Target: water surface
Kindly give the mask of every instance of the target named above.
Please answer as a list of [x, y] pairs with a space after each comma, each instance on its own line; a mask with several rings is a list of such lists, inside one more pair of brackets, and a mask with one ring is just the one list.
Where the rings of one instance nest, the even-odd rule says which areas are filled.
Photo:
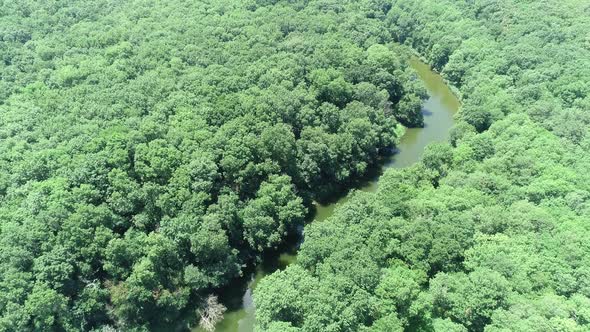
[[[409, 62], [428, 91], [429, 98], [423, 104], [424, 128], [408, 128], [398, 143], [397, 152], [383, 163], [381, 170], [377, 176], [358, 189], [367, 192], [376, 192], [379, 182], [379, 177], [387, 168], [403, 168], [411, 165], [419, 161], [427, 144], [434, 142], [446, 141], [449, 137], [450, 129], [454, 124], [454, 115], [460, 107], [460, 102], [440, 75], [434, 71], [417, 57], [413, 56]], [[334, 203], [324, 205], [316, 204], [317, 213], [313, 221], [320, 221], [324, 220], [333, 214], [335, 207], [349, 200], [351, 196], [344, 196]]]

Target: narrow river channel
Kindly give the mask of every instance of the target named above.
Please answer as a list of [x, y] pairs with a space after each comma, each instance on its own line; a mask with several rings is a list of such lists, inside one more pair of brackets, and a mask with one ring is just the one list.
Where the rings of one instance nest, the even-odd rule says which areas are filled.
[[[431, 70], [429, 66], [416, 57], [411, 57], [410, 64], [424, 84], [430, 97], [424, 102], [423, 109], [425, 126], [421, 128], [411, 128], [406, 130], [397, 147], [397, 152], [383, 163], [381, 174], [388, 168], [402, 168], [411, 165], [419, 160], [426, 145], [433, 142], [443, 141], [448, 138], [450, 129], [454, 123], [454, 115], [460, 106], [460, 102], [445, 83], [441, 76]], [[238, 286], [229, 290], [227, 294], [223, 294], [221, 299], [229, 308], [225, 315], [224, 320], [216, 326], [216, 332], [250, 332], [254, 331], [255, 315], [255, 310], [252, 297], [252, 291], [263, 277], [294, 262], [296, 258], [296, 252], [287, 252], [266, 261], [259, 265], [248, 283], [245, 292], [243, 288]], [[326, 205], [318, 205], [316, 214], [312, 222], [321, 222], [333, 214], [335, 208], [348, 200], [350, 196], [345, 196], [336, 202]], [[373, 192], [377, 190], [379, 177], [378, 175], [358, 190]], [[196, 328], [194, 332], [203, 332], [201, 328]]]

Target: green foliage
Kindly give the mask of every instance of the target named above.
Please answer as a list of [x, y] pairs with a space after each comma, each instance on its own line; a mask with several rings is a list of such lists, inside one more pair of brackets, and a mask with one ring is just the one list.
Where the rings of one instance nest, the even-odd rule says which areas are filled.
[[[406, 61], [407, 53], [393, 43], [382, 21], [389, 4], [380, 2], [286, 1], [97, 1], [93, 0], [40, 2], [24, 0], [0, 3], [0, 200], [0, 331], [150, 330], [158, 326], [183, 325], [182, 319], [209, 294], [242, 274], [242, 268], [257, 261], [302, 226], [312, 199], [324, 199], [361, 177], [396, 143], [399, 123], [420, 125], [422, 116], [415, 108], [425, 96], [421, 85], [410, 79], [414, 75]], [[365, 302], [353, 306], [341, 326], [352, 323]], [[344, 297], [344, 293], [318, 292], [326, 298]], [[347, 302], [328, 310], [335, 318]], [[297, 329], [283, 324], [272, 324], [274, 330]], [[378, 275], [358, 277], [376, 284]], [[308, 324], [322, 326], [320, 318]]]
[[393, 313], [379, 319], [375, 321], [371, 327], [367, 328], [367, 331], [376, 332], [400, 332], [404, 331], [403, 326], [399, 319], [397, 317], [395, 313]]
[[262, 251], [266, 248], [276, 247], [280, 243], [283, 236], [293, 231], [296, 227], [302, 223], [305, 211], [302, 203], [302, 199], [296, 196], [293, 190], [289, 176], [271, 176], [268, 182], [263, 182], [254, 199], [250, 200], [243, 210], [243, 219], [244, 237], [251, 247], [257, 250]]
[[550, 331], [584, 331], [590, 323], [589, 175], [590, 123], [590, 69], [587, 4], [582, 1], [436, 1], [432, 0], [296, 1], [59, 1], [4, 1], [0, 6], [0, 70], [0, 331], [69, 331], [111, 329], [145, 331], [175, 322], [210, 293], [241, 274], [241, 268], [279, 246], [287, 234], [302, 226], [310, 199], [324, 199], [364, 175], [397, 140], [397, 126], [422, 126], [421, 102], [426, 93], [405, 61], [407, 55], [394, 41], [415, 49], [462, 94], [462, 108], [448, 144], [430, 145], [418, 165], [384, 174], [377, 194], [357, 193], [326, 222], [307, 226], [298, 263], [264, 280], [256, 292], [258, 328], [269, 331]]
[[[588, 197], [590, 190], [588, 129], [589, 72], [587, 32], [590, 28], [587, 18], [588, 6], [578, 1], [433, 1], [399, 0], [388, 2], [367, 1], [373, 15], [383, 18], [395, 40], [416, 50], [456, 88], [462, 97], [462, 107], [447, 143], [432, 144], [425, 149], [421, 163], [401, 170], [391, 169], [381, 176], [377, 193], [356, 193], [326, 221], [306, 226], [304, 241], [296, 264], [262, 281], [255, 295], [259, 327], [293, 323], [288, 317], [269, 316], [274, 306], [269, 298], [296, 289], [293, 298], [306, 298], [305, 306], [323, 308], [298, 317], [297, 327], [305, 331], [330, 330], [337, 325], [343, 331], [587, 331], [590, 327], [588, 314], [590, 262]], [[367, 299], [367, 312], [357, 313], [352, 322], [341, 326], [345, 313], [337, 317], [324, 308], [352, 300], [358, 294], [349, 288], [350, 283], [362, 289]], [[293, 272], [313, 278], [316, 286], [326, 292], [349, 294], [329, 304], [330, 298], [308, 298], [310, 290], [293, 287]], [[416, 94], [403, 96], [395, 107], [402, 117], [418, 107], [419, 101], [409, 102]], [[381, 47], [369, 48], [373, 63], [382, 63]], [[306, 325], [312, 320], [322, 325]]]
[[424, 308], [420, 298], [420, 291], [424, 283], [427, 279], [426, 275], [420, 271], [413, 271], [404, 266], [394, 266], [389, 268], [382, 274], [382, 278], [379, 284], [375, 290], [375, 295], [379, 298], [381, 310], [387, 313], [386, 316], [394, 314], [398, 314], [403, 320], [403, 325], [407, 326], [410, 322], [406, 320], [413, 321], [423, 319], [429, 308]]

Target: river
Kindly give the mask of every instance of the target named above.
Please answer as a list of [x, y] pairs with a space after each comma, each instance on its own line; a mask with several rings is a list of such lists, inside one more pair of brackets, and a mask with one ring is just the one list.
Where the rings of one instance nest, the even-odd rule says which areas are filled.
[[[424, 128], [409, 128], [400, 139], [396, 153], [383, 162], [381, 171], [378, 175], [366, 182], [364, 186], [357, 189], [369, 192], [376, 192], [380, 176], [387, 168], [402, 168], [411, 165], [419, 160], [426, 145], [433, 142], [444, 141], [448, 138], [450, 129], [454, 123], [454, 115], [460, 107], [460, 102], [440, 76], [418, 58], [414, 56], [410, 59], [410, 65], [416, 72], [419, 79], [423, 81], [430, 97], [423, 103], [424, 123]], [[255, 310], [252, 297], [252, 291], [263, 277], [294, 262], [296, 258], [296, 250], [290, 251], [263, 260], [253, 273], [249, 274], [251, 279], [246, 282], [239, 282], [234, 285], [230, 285], [226, 293], [221, 295], [221, 300], [229, 309], [224, 318], [216, 327], [216, 332], [250, 332], [254, 331], [255, 315]], [[320, 222], [331, 216], [337, 206], [346, 202], [350, 196], [345, 196], [335, 202], [325, 205], [316, 204], [316, 214], [312, 222]], [[203, 332], [201, 328], [196, 328], [193, 332]]]

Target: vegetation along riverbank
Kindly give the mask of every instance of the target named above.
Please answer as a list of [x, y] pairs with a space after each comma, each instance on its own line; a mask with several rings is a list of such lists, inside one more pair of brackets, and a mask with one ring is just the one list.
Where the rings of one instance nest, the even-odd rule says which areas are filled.
[[448, 143], [428, 146], [420, 163], [402, 170], [390, 169], [382, 178], [376, 194], [359, 192], [324, 223], [310, 224], [296, 264], [263, 280], [255, 292], [258, 328], [265, 331], [582, 331], [588, 330], [590, 295], [587, 280], [590, 264], [588, 191], [590, 187], [587, 126], [590, 102], [588, 81], [590, 77], [588, 51], [589, 6], [579, 1], [550, 2], [546, 1], [524, 2], [507, 1], [475, 2], [406, 0], [383, 3], [383, 17], [395, 39], [414, 48], [462, 92], [463, 106]]
[[424, 125], [423, 102], [430, 99], [407, 50], [412, 48], [460, 94], [462, 105], [447, 139], [426, 147], [404, 168], [390, 167], [373, 190], [355, 190], [326, 220], [305, 225], [305, 238], [295, 263], [262, 279], [254, 291], [255, 330], [268, 332], [319, 331], [586, 331], [590, 323], [590, 208], [590, 139], [588, 132], [590, 101], [590, 6], [583, 1], [319, 0], [173, 0], [1, 1], [0, 7], [0, 331], [121, 331], [186, 330], [199, 324], [211, 330], [225, 310], [214, 297], [302, 228], [315, 202], [331, 202], [336, 194], [362, 182], [390, 150], [404, 146], [399, 134], [400, 124], [409, 128], [406, 136]]

